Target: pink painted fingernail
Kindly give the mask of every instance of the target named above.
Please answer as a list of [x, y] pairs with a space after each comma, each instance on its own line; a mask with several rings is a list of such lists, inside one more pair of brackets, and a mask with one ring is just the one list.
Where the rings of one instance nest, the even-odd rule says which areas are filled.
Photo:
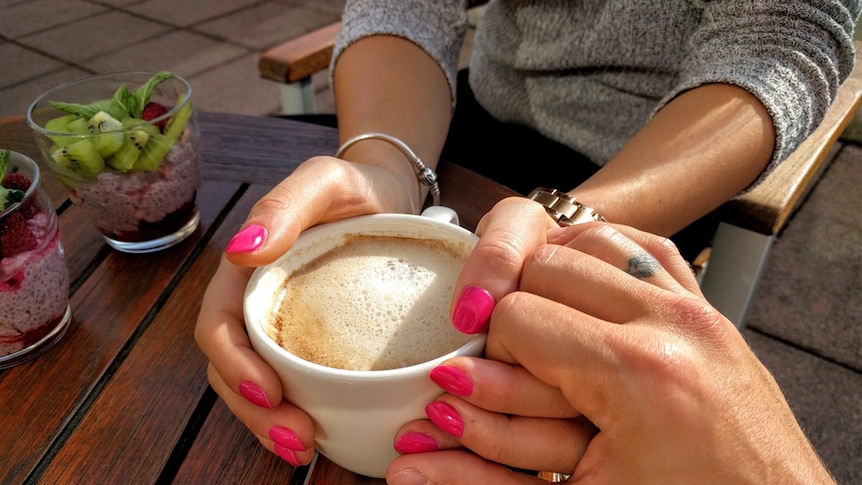
[[430, 436], [422, 433], [412, 432], [408, 432], [398, 438], [394, 446], [396, 451], [407, 454], [434, 451], [439, 448], [435, 440]]
[[298, 467], [302, 466], [297, 457], [294, 450], [285, 447], [275, 442], [274, 446], [274, 450], [276, 454], [289, 463], [294, 467]]
[[226, 253], [236, 253], [251, 252], [260, 248], [266, 240], [267, 232], [265, 228], [258, 225], [252, 224], [239, 231], [229, 242], [225, 250]]
[[464, 290], [457, 303], [453, 313], [452, 320], [454, 327], [463, 333], [469, 334], [473, 334], [481, 332], [487, 324], [495, 304], [494, 299], [488, 291], [482, 288], [474, 286], [469, 286]]
[[276, 443], [291, 450], [298, 451], [306, 451], [307, 448], [301, 443], [297, 435], [289, 429], [278, 426], [272, 426], [268, 432], [268, 436]]
[[473, 382], [467, 374], [457, 367], [445, 365], [440, 365], [431, 370], [429, 374], [430, 379], [445, 391], [462, 397], [466, 397], [472, 394], [473, 388]]
[[257, 385], [248, 381], [244, 381], [239, 386], [240, 393], [250, 402], [260, 407], [267, 409], [271, 409], [272, 407], [263, 390]]
[[461, 437], [464, 430], [464, 424], [462, 419], [454, 408], [445, 402], [439, 401], [434, 401], [426, 406], [425, 411], [431, 421], [444, 431], [456, 437]]

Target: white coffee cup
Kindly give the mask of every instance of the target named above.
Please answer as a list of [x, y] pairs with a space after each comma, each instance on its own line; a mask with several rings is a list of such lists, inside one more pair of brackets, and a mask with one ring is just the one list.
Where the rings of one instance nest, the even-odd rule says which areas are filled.
[[[443, 392], [428, 377], [430, 371], [446, 359], [461, 355], [479, 356], [484, 352], [485, 334], [474, 336], [459, 348], [426, 362], [390, 370], [347, 370], [323, 366], [295, 356], [276, 343], [266, 332], [274, 296], [290, 274], [318, 256], [343, 243], [349, 234], [378, 235], [441, 240], [471, 249], [479, 238], [458, 225], [457, 215], [450, 209], [437, 206], [425, 211], [421, 216], [401, 214], [377, 214], [357, 217], [313, 227], [302, 233], [290, 251], [273, 263], [255, 271], [246, 290], [244, 310], [247, 330], [254, 349], [281, 377], [286, 399], [308, 413], [316, 423], [316, 448], [333, 462], [355, 473], [376, 478], [383, 477], [390, 462], [398, 456], [393, 446], [395, 434], [400, 427], [413, 420], [425, 418], [424, 407]], [[448, 307], [441, 310], [448, 314]]]

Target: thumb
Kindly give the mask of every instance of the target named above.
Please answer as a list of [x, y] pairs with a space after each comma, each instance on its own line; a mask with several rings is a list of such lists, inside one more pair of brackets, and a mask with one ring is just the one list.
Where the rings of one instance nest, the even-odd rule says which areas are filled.
[[372, 165], [350, 162], [327, 156], [320, 156], [309, 159], [258, 201], [252, 208], [246, 221], [225, 248], [226, 257], [234, 264], [242, 266], [260, 266], [270, 263], [286, 252], [294, 243], [303, 230], [318, 224], [370, 213], [403, 211], [410, 205], [405, 190], [391, 190], [400, 185], [388, 171]]

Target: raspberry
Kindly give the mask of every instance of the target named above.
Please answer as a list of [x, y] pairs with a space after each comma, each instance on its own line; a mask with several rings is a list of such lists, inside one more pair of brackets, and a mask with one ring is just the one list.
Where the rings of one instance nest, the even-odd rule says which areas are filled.
[[37, 248], [38, 244], [36, 238], [30, 230], [27, 224], [27, 219], [20, 213], [15, 213], [8, 216], [4, 221], [0, 222], [0, 257], [4, 258], [14, 256], [23, 252], [29, 251]]
[[2, 181], [2, 186], [8, 189], [17, 189], [26, 192], [29, 188], [32, 182], [22, 174], [18, 173], [10, 173], [5, 176]]
[[[141, 118], [146, 121], [150, 121], [163, 115], [168, 112], [167, 108], [162, 104], [155, 102], [149, 102], [144, 108], [141, 115]], [[167, 121], [168, 120], [162, 120], [155, 124], [163, 132]]]
[[[5, 176], [2, 181], [2, 186], [8, 189], [16, 189], [25, 192], [30, 188], [31, 181], [21, 174], [17, 173], [12, 173]], [[34, 203], [34, 198], [32, 197], [24, 201], [22, 206], [17, 210], [27, 219], [31, 218], [40, 211]]]

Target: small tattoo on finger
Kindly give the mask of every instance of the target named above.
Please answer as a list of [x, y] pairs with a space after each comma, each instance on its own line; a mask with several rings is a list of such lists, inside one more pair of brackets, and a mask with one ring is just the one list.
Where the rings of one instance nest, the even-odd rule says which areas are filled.
[[631, 275], [639, 279], [644, 279], [653, 276], [660, 268], [659, 262], [650, 254], [643, 251], [628, 259], [627, 264], [626, 272]]

